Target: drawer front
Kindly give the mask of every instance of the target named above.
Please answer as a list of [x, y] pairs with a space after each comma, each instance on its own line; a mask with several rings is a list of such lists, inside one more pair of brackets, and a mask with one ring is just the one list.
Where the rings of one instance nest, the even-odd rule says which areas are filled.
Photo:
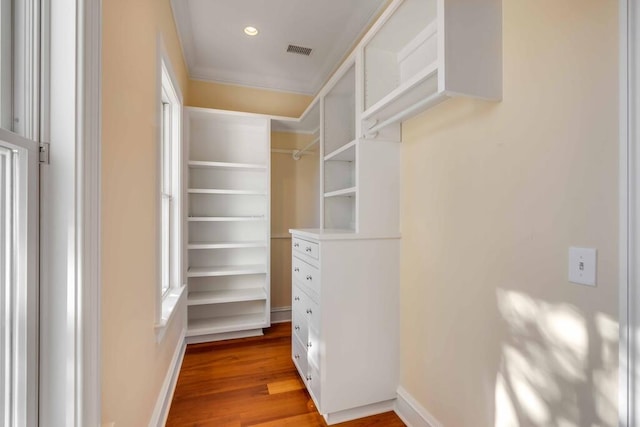
[[306, 290], [313, 294], [311, 296], [317, 299], [320, 294], [321, 283], [320, 270], [295, 256], [292, 259], [293, 278], [305, 286]]
[[[298, 339], [302, 343], [308, 343], [308, 330], [307, 315], [303, 311], [297, 310], [292, 310], [292, 333], [293, 337]], [[306, 353], [306, 346], [305, 351]]]
[[297, 252], [305, 255], [313, 259], [318, 260], [319, 258], [319, 247], [318, 243], [310, 241], [305, 240], [297, 237], [293, 237], [292, 242], [293, 250]]
[[305, 307], [304, 311], [307, 317], [307, 322], [310, 329], [315, 329], [316, 331], [320, 331], [320, 323], [321, 316], [320, 305], [310, 298], [308, 296], [305, 301]]
[[301, 286], [294, 282], [292, 288], [292, 312], [298, 311], [301, 315], [302, 314], [306, 316], [306, 311], [308, 307], [308, 303], [307, 302], [308, 298], [306, 294], [301, 290]]
[[292, 359], [302, 378], [306, 381], [306, 377], [308, 374], [308, 365], [306, 349], [295, 337], [292, 341]]
[[305, 283], [306, 277], [305, 271], [308, 265], [305, 262], [294, 256], [292, 259], [292, 277], [296, 280], [301, 283]]
[[318, 366], [320, 365], [320, 337], [318, 331], [312, 327], [308, 329], [307, 348], [307, 358]]
[[307, 375], [305, 379], [306, 380], [307, 388], [312, 395], [317, 406], [318, 411], [322, 413], [321, 390], [321, 379], [319, 371], [316, 367], [313, 362], [307, 362]]
[[296, 314], [304, 318], [302, 319], [296, 317], [299, 321], [309, 328], [314, 328], [319, 331], [320, 329], [320, 307], [318, 303], [311, 298], [301, 289], [300, 285], [294, 283], [292, 287], [292, 321], [294, 314]]

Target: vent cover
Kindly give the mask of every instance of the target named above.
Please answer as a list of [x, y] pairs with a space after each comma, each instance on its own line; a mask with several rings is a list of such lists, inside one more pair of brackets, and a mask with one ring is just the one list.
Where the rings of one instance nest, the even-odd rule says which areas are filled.
[[289, 45], [286, 52], [293, 53], [308, 56], [312, 53], [312, 48], [304, 47], [293, 45]]

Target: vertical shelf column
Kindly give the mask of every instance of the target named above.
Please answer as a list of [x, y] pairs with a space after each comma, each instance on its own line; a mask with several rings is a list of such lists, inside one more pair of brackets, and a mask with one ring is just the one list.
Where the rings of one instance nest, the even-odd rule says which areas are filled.
[[261, 334], [262, 328], [270, 326], [270, 233], [269, 226], [270, 202], [270, 120], [261, 116], [195, 108], [186, 108], [189, 150], [187, 195], [189, 215], [187, 219], [188, 235], [188, 323], [187, 342], [198, 342]]

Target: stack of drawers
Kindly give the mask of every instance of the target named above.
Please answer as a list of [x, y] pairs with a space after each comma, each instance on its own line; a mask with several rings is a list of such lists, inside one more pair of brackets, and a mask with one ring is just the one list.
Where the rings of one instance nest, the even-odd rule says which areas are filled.
[[310, 229], [292, 231], [292, 358], [318, 410], [329, 425], [393, 409], [398, 380], [398, 312], [399, 238], [365, 238], [349, 233]]
[[308, 389], [312, 394], [317, 404], [319, 404], [321, 382], [318, 374], [320, 365], [319, 354], [320, 344], [319, 340], [321, 323], [320, 308], [320, 298], [321, 280], [319, 266], [319, 244], [315, 242], [294, 237], [292, 241], [292, 337], [292, 358], [301, 376], [305, 381]]

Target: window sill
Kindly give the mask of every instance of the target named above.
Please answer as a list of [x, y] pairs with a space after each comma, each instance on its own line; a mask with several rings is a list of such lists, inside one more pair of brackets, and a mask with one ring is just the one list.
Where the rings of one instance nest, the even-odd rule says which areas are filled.
[[156, 340], [157, 342], [161, 342], [164, 337], [165, 333], [170, 322], [173, 317], [176, 308], [187, 286], [184, 285], [178, 288], [173, 288], [163, 297], [162, 304], [162, 314], [160, 320], [155, 324]]

